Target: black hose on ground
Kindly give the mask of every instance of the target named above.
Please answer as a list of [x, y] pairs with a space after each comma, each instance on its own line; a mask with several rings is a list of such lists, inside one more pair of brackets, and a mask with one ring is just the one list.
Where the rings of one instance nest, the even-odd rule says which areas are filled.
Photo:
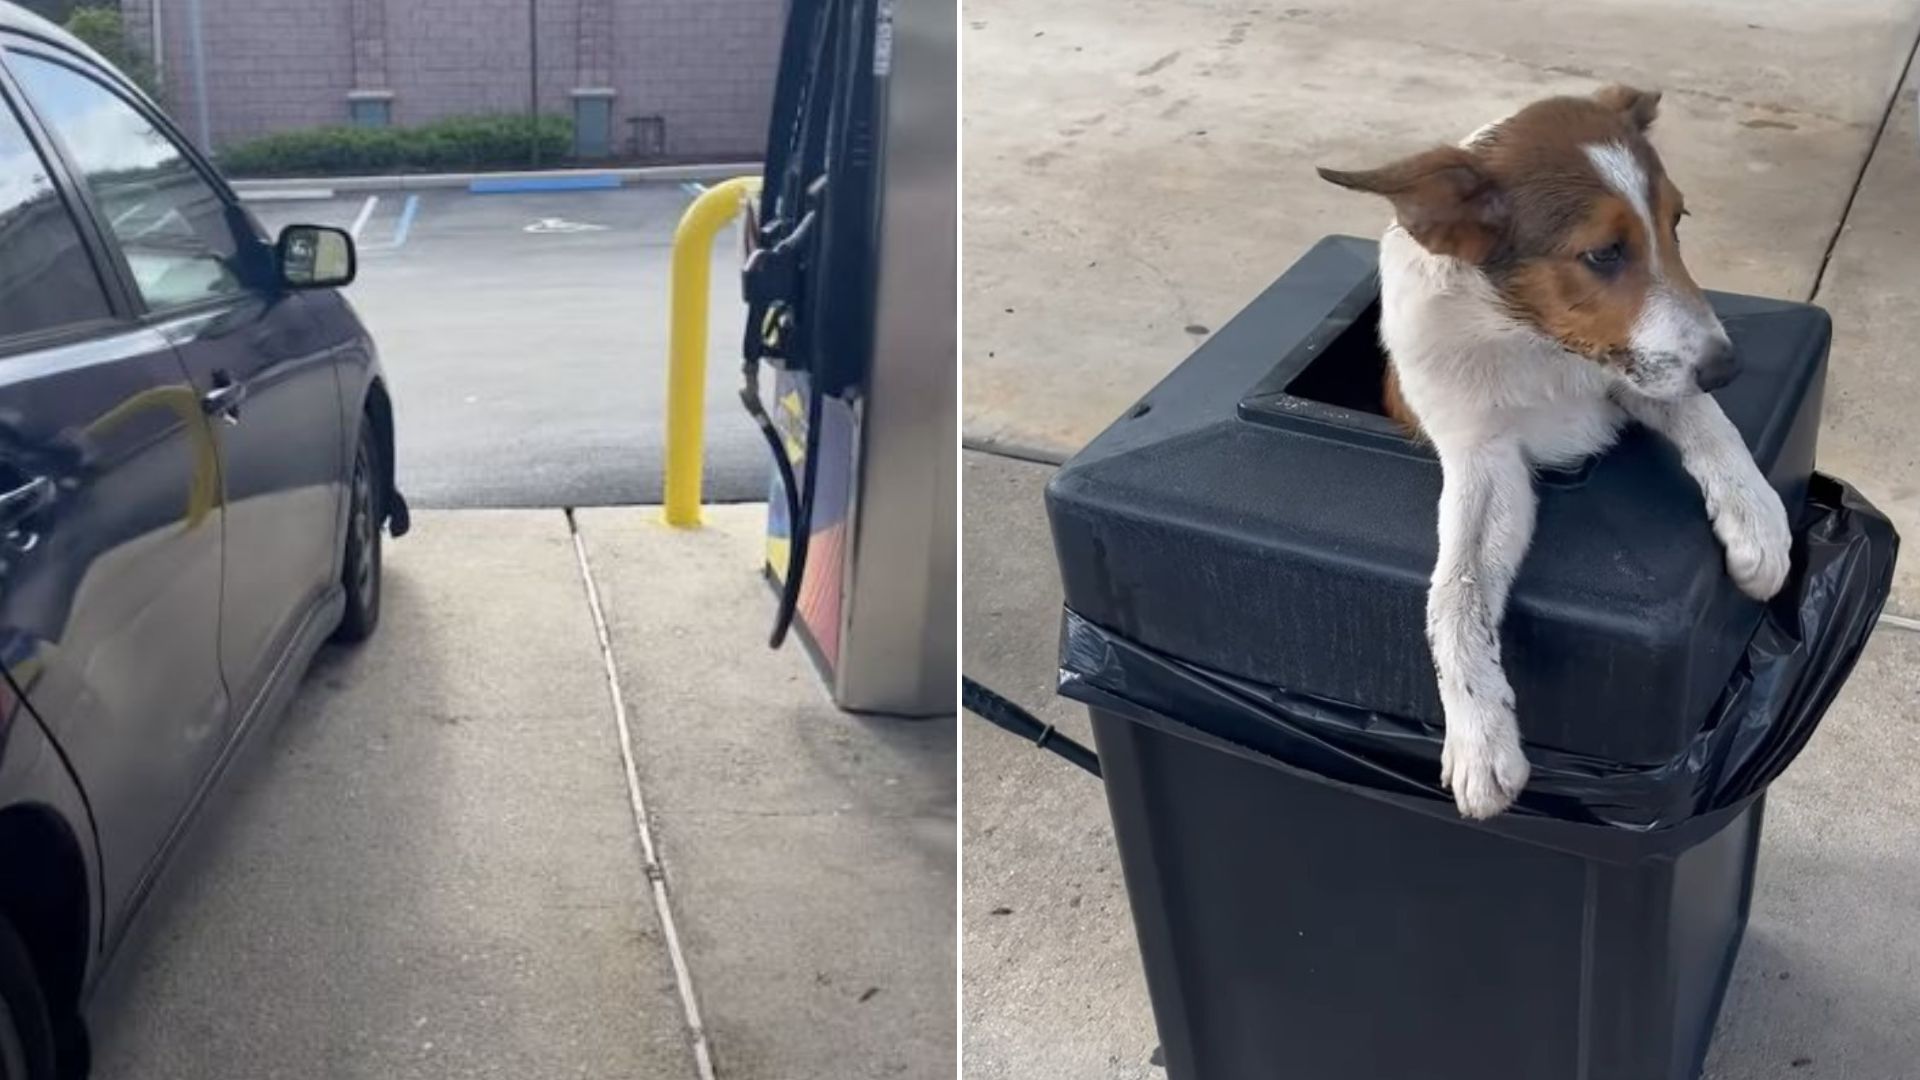
[[1096, 777], [1102, 776], [1097, 753], [1058, 731], [1055, 727], [1040, 720], [1024, 709], [968, 677], [962, 677], [962, 704], [965, 709], [1003, 729], [1034, 742], [1036, 746], [1050, 751]]

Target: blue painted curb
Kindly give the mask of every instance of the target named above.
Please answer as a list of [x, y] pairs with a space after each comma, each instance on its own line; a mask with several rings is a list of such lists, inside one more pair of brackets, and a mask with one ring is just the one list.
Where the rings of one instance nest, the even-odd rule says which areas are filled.
[[614, 189], [622, 186], [620, 177], [608, 173], [576, 176], [557, 176], [481, 179], [471, 180], [468, 189], [471, 194], [492, 194]]

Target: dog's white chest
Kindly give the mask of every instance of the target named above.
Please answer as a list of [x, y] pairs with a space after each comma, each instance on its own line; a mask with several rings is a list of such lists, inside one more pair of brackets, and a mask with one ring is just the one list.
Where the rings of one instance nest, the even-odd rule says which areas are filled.
[[1511, 428], [1518, 437], [1524, 454], [1531, 463], [1551, 467], [1568, 466], [1605, 449], [1612, 444], [1624, 421], [1623, 413], [1603, 393], [1599, 396], [1572, 398], [1530, 409], [1519, 410], [1511, 422]]
[[1426, 434], [1440, 449], [1471, 447], [1496, 440], [1517, 442], [1530, 462], [1550, 466], [1566, 465], [1610, 446], [1625, 417], [1609, 396], [1610, 375], [1596, 364], [1574, 356], [1507, 314], [1483, 276], [1449, 258], [1430, 255], [1397, 226], [1388, 230], [1381, 243], [1382, 306], [1381, 333], [1404, 395]]

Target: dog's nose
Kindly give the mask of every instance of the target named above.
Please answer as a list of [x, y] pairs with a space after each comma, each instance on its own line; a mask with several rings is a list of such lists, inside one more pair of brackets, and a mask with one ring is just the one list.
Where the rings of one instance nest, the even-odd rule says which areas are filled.
[[1732, 382], [1739, 372], [1738, 359], [1730, 341], [1720, 340], [1712, 344], [1697, 366], [1695, 372], [1695, 380], [1702, 391], [1710, 392], [1721, 388]]

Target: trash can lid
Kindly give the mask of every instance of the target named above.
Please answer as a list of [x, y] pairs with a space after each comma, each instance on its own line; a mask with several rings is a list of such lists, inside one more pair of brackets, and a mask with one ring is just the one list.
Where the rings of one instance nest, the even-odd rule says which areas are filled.
[[[1436, 725], [1443, 718], [1424, 635], [1425, 594], [1435, 555], [1440, 469], [1430, 450], [1399, 433], [1377, 405], [1384, 364], [1369, 320], [1378, 320], [1375, 245], [1337, 236], [1323, 241], [1055, 475], [1047, 495], [1067, 605], [1086, 619], [1150, 648], [1231, 676]], [[1528, 743], [1623, 762], [1665, 761], [1697, 732], [1760, 620], [1761, 607], [1732, 586], [1696, 486], [1669, 445], [1634, 427], [1616, 447], [1573, 471], [1539, 477], [1539, 522], [1502, 626], [1503, 655]], [[1802, 504], [1811, 470], [1830, 326], [1826, 312], [1808, 305], [1726, 294], [1709, 294], [1741, 356], [1742, 376], [1715, 395], [1791, 509]]]

